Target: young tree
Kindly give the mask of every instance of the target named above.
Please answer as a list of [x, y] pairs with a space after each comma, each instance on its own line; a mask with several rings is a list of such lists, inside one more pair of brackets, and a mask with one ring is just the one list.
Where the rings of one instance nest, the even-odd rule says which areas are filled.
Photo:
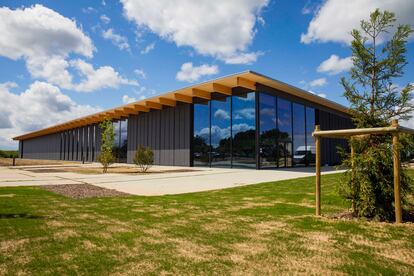
[[101, 145], [101, 149], [100, 153], [97, 157], [97, 160], [102, 164], [103, 168], [103, 173], [106, 173], [109, 166], [113, 163], [115, 159], [113, 154], [112, 149], [114, 145], [114, 141], [115, 137], [113, 125], [111, 121], [107, 119], [106, 119], [98, 126], [100, 127], [102, 132]]
[[[409, 118], [414, 107], [411, 103], [413, 86], [407, 85], [401, 89], [393, 82], [395, 78], [403, 76], [404, 68], [407, 63], [406, 56], [406, 42], [412, 31], [409, 25], [398, 25], [394, 30], [395, 15], [387, 11], [382, 12], [377, 9], [371, 13], [369, 20], [361, 20], [361, 31], [354, 29], [351, 33], [353, 40], [351, 45], [352, 53], [353, 67], [350, 72], [350, 81], [342, 77], [341, 82], [345, 90], [344, 95], [350, 103], [350, 110], [356, 127], [360, 128], [389, 126], [392, 119], [405, 120]], [[356, 153], [344, 160], [344, 164], [348, 167], [354, 166], [354, 172], [348, 171], [345, 175], [341, 188], [341, 194], [353, 202], [354, 212], [360, 216], [373, 217], [380, 219], [392, 219], [394, 215], [393, 208], [393, 177], [391, 137], [385, 136], [369, 135], [350, 140]], [[412, 182], [403, 170], [401, 177], [402, 196], [412, 192], [411, 186]], [[389, 31], [393, 31], [392, 36]]]
[[153, 164], [153, 151], [149, 147], [147, 148], [141, 145], [137, 148], [136, 154], [135, 152], [134, 162], [137, 166], [138, 165], [141, 170], [141, 172], [146, 172]]

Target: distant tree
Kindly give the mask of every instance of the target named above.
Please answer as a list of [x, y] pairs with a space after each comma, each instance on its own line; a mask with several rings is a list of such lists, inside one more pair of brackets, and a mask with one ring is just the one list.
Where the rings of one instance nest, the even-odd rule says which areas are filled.
[[106, 119], [98, 126], [100, 127], [102, 132], [101, 145], [100, 153], [97, 157], [97, 160], [102, 164], [103, 168], [103, 173], [106, 173], [108, 168], [115, 160], [115, 158], [112, 151], [114, 145], [114, 141], [115, 137], [113, 125], [111, 121], [107, 119]]
[[[394, 79], [403, 75], [403, 69], [407, 63], [406, 56], [406, 46], [407, 40], [412, 31], [409, 25], [399, 25], [394, 29], [395, 15], [387, 11], [382, 12], [377, 9], [370, 14], [369, 20], [361, 20], [361, 31], [354, 29], [351, 33], [353, 40], [351, 45], [353, 66], [350, 72], [350, 81], [342, 77], [341, 82], [345, 90], [344, 95], [350, 103], [350, 109], [355, 125], [359, 128], [389, 126], [392, 119], [407, 120], [414, 108], [411, 103], [413, 86], [407, 85], [401, 89], [393, 83]], [[348, 167], [354, 164], [355, 168], [354, 172], [348, 171], [345, 175], [341, 187], [341, 194], [353, 203], [354, 212], [360, 216], [373, 217], [380, 219], [392, 219], [394, 215], [393, 170], [391, 147], [391, 136], [370, 135], [350, 140], [356, 151], [355, 157], [349, 156], [343, 162]], [[408, 193], [412, 193], [412, 182], [404, 170], [401, 174], [401, 186], [403, 199]], [[388, 42], [382, 43], [388, 36], [395, 29]]]
[[137, 148], [133, 162], [141, 169], [141, 172], [146, 172], [153, 164], [153, 157], [154, 155], [152, 149], [148, 147], [148, 148], [145, 147], [141, 145]]

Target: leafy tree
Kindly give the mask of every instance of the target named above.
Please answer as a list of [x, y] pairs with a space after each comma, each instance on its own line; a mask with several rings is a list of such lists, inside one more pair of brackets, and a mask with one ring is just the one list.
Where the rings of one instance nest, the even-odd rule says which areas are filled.
[[[371, 13], [369, 20], [361, 20], [361, 31], [354, 29], [351, 33], [353, 40], [351, 45], [352, 53], [353, 67], [350, 72], [350, 80], [342, 77], [341, 82], [345, 90], [344, 95], [350, 103], [350, 109], [355, 125], [359, 128], [389, 126], [392, 119], [407, 120], [414, 108], [411, 103], [413, 86], [408, 85], [401, 89], [393, 83], [394, 79], [404, 74], [404, 68], [407, 63], [406, 56], [406, 42], [412, 31], [409, 25], [398, 25], [394, 30], [395, 15], [387, 11], [382, 12], [377, 9]], [[392, 219], [394, 215], [393, 173], [391, 136], [370, 135], [352, 139], [351, 142], [356, 151], [355, 156], [348, 156], [343, 163], [348, 167], [354, 166], [354, 172], [350, 171], [346, 173], [341, 186], [341, 194], [347, 199], [353, 202], [354, 212], [360, 216], [373, 217], [380, 219]], [[408, 193], [412, 193], [411, 181], [404, 170], [401, 174], [401, 187], [403, 200]], [[391, 37], [389, 31], [393, 31]]]
[[152, 149], [148, 147], [148, 148], [145, 147], [141, 145], [137, 148], [136, 154], [135, 152], [134, 163], [140, 168], [142, 172], [146, 172], [153, 164], [153, 154], [154, 156]]
[[98, 126], [101, 128], [102, 132], [101, 145], [101, 149], [100, 153], [97, 157], [97, 160], [102, 164], [103, 168], [103, 173], [106, 173], [109, 166], [114, 162], [115, 158], [113, 154], [112, 149], [114, 145], [114, 141], [115, 137], [113, 125], [111, 121], [107, 119], [106, 119]]

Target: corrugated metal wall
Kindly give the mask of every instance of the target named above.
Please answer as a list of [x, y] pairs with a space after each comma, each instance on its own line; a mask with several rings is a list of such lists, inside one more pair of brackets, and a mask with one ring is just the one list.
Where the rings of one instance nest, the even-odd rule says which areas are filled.
[[[337, 153], [338, 151], [337, 147], [348, 148], [346, 139], [337, 139], [323, 138], [321, 142], [321, 159], [322, 165], [327, 164], [331, 165], [335, 165], [340, 163], [340, 155]], [[354, 127], [351, 119], [346, 117], [341, 116], [331, 113], [327, 111], [319, 110], [319, 122], [321, 130], [325, 130], [346, 129]]]
[[101, 131], [97, 124], [85, 127], [73, 129], [59, 133], [51, 134], [22, 141], [19, 144], [19, 150], [22, 158], [33, 159], [64, 160], [82, 161], [82, 156], [86, 162], [96, 161], [96, 159], [100, 149]]
[[191, 105], [187, 104], [180, 104], [173, 108], [167, 108], [160, 110], [152, 111], [148, 113], [139, 114], [138, 116], [130, 116], [128, 119], [128, 145], [127, 162], [132, 164], [137, 147], [140, 145], [151, 148], [154, 153], [154, 164], [163, 165], [190, 166], [191, 122]]

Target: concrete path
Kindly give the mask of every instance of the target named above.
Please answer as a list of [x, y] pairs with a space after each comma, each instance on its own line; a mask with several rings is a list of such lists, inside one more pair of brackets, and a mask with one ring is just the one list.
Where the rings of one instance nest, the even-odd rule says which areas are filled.
[[[0, 187], [13, 186], [59, 185], [60, 184], [90, 184], [132, 194], [149, 196], [158, 195], [188, 193], [220, 189], [253, 184], [310, 176], [314, 176], [314, 168], [297, 168], [270, 170], [235, 169], [203, 168], [194, 168], [194, 171], [186, 172], [170, 172], [146, 174], [142, 175], [128, 174], [82, 174], [70, 172], [34, 172], [29, 170], [34, 167], [27, 166], [23, 168], [11, 167], [0, 167]], [[154, 166], [152, 170], [166, 170], [189, 169], [189, 168]], [[331, 167], [323, 167], [323, 174], [339, 172]], [[59, 164], [55, 166], [42, 166], [42, 168], [59, 168]]]

